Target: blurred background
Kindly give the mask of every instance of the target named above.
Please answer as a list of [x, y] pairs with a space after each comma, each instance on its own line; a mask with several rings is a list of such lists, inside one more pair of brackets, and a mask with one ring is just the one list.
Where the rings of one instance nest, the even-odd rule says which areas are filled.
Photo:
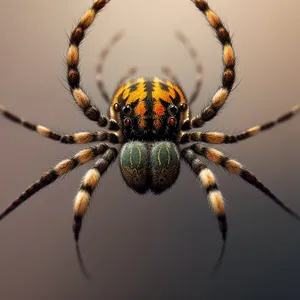
[[[91, 165], [83, 166], [34, 196], [1, 223], [0, 277], [1, 299], [95, 299], [118, 300], [141, 299], [145, 300], [208, 299], [299, 299], [300, 237], [300, 224], [277, 207], [270, 199], [235, 176], [227, 174], [220, 168], [212, 166], [225, 198], [229, 227], [227, 249], [222, 267], [217, 275], [211, 276], [212, 270], [221, 248], [221, 238], [216, 220], [207, 203], [205, 193], [197, 179], [186, 165], [182, 165], [181, 175], [172, 189], [159, 196], [150, 195], [139, 196], [125, 186], [116, 162], [102, 179], [83, 226], [80, 243], [85, 262], [92, 276], [90, 282], [84, 279], [77, 264], [72, 231], [72, 202], [82, 177]], [[195, 74], [194, 65], [186, 50], [174, 37], [174, 29], [181, 29], [198, 49], [204, 70], [204, 85], [198, 101], [191, 107], [194, 114], [201, 110], [219, 86], [222, 62], [220, 46], [201, 13], [187, 0], [112, 0], [98, 17], [81, 48], [81, 68], [84, 86], [100, 108], [106, 112], [107, 108], [98, 91], [95, 80], [95, 66], [100, 52], [112, 35], [124, 27], [126, 35], [110, 53], [104, 67], [106, 87], [112, 94], [119, 79], [130, 66], [137, 66], [141, 76], [161, 76], [160, 67], [165, 64], [170, 65], [178, 76], [187, 95], [192, 92]], [[62, 133], [71, 133], [81, 130], [95, 130], [97, 126], [82, 116], [63, 84], [65, 77], [64, 59], [67, 48], [67, 36], [79, 18], [91, 4], [90, 0], [2, 1], [0, 24], [1, 103], [11, 111], [34, 123], [41, 124]], [[281, 1], [233, 1], [210, 0], [209, 4], [221, 17], [233, 35], [234, 45], [238, 57], [237, 82], [241, 82], [223, 111], [204, 128], [234, 133], [275, 118], [299, 103], [299, 2], [293, 0]], [[299, 184], [300, 118], [296, 117], [283, 125], [239, 144], [217, 147], [240, 161], [252, 171], [281, 199], [300, 214]], [[60, 144], [42, 137], [0, 117], [1, 210], [17, 197], [45, 171], [64, 158], [69, 157], [83, 147]]]

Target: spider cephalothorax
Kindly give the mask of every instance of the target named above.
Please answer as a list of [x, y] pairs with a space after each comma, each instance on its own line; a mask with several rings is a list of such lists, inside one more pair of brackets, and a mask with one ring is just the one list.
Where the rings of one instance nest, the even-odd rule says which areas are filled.
[[110, 110], [111, 114], [111, 119], [115, 120], [123, 133], [124, 141], [132, 140], [157, 141], [164, 140], [176, 141], [181, 126], [184, 121], [188, 119], [188, 109], [184, 93], [178, 85], [168, 80], [138, 78], [127, 82], [120, 87], [114, 95]]
[[[117, 42], [122, 35], [115, 35], [109, 45], [101, 54], [101, 60], [97, 67], [98, 72], [97, 81], [101, 93], [104, 99], [110, 106], [110, 116], [104, 116], [80, 86], [79, 59], [79, 46], [84, 38], [86, 31], [94, 21], [97, 14], [105, 7], [109, 0], [96, 0], [92, 6], [82, 17], [70, 36], [67, 57], [67, 79], [71, 93], [76, 103], [88, 119], [95, 122], [101, 127], [107, 127], [107, 130], [92, 132], [80, 132], [70, 135], [61, 135], [43, 126], [32, 124], [11, 113], [0, 105], [0, 111], [7, 118], [47, 137], [65, 144], [83, 144], [98, 142], [95, 146], [82, 150], [69, 159], [65, 159], [43, 174], [41, 178], [27, 189], [0, 214], [0, 220], [41, 189], [77, 167], [99, 157], [99, 159], [83, 178], [78, 192], [74, 200], [74, 219], [73, 228], [75, 240], [78, 241], [82, 220], [88, 209], [92, 195], [101, 177], [119, 154], [119, 150], [102, 142], [106, 141], [110, 144], [121, 144], [119, 159], [121, 172], [127, 185], [140, 194], [150, 190], [157, 195], [173, 185], [178, 176], [180, 168], [180, 159], [186, 162], [206, 190], [208, 200], [218, 220], [225, 246], [227, 227], [223, 197], [218, 187], [215, 176], [201, 160], [201, 156], [213, 163], [221, 166], [229, 172], [238, 176], [261, 191], [292, 216], [299, 220], [299, 215], [294, 212], [281, 201], [250, 172], [235, 160], [228, 157], [219, 151], [202, 143], [219, 144], [237, 143], [288, 120], [300, 111], [300, 106], [296, 105], [292, 110], [273, 121], [249, 129], [236, 135], [230, 135], [218, 132], [185, 131], [201, 127], [207, 122], [213, 119], [226, 102], [232, 90], [235, 80], [235, 55], [229, 32], [220, 19], [210, 8], [205, 0], [192, 0], [198, 10], [203, 13], [222, 46], [223, 69], [221, 85], [202, 112], [191, 119], [189, 107], [198, 96], [202, 81], [202, 66], [197, 60], [197, 53], [183, 34], [177, 33], [178, 39], [187, 46], [190, 54], [196, 63], [197, 76], [194, 91], [189, 98], [186, 98], [175, 75], [167, 66], [162, 71], [172, 80], [148, 79], [142, 78], [127, 80], [136, 71], [133, 67], [120, 81], [119, 87], [111, 100], [104, 87], [102, 76], [103, 63], [110, 47]], [[193, 143], [181, 149], [180, 144]]]

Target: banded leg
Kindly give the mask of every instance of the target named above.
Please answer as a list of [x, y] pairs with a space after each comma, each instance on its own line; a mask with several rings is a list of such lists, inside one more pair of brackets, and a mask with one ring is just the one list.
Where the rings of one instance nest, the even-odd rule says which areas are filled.
[[199, 143], [194, 143], [196, 144], [191, 145], [191, 149], [196, 153], [204, 157], [210, 161], [221, 166], [231, 173], [237, 175], [250, 184], [255, 187], [266, 195], [273, 200], [273, 202], [282, 208], [282, 209], [295, 218], [300, 221], [300, 216], [295, 212], [287, 206], [272, 193], [267, 187], [263, 185], [263, 183], [258, 180], [255, 175], [243, 167], [240, 163], [235, 160], [229, 158], [219, 151], [215, 149], [205, 147]]
[[219, 227], [222, 234], [222, 237], [225, 242], [227, 233], [227, 224], [224, 207], [224, 202], [223, 197], [219, 189], [214, 175], [211, 170], [208, 169], [206, 165], [202, 163], [193, 150], [189, 148], [182, 149], [181, 155], [191, 168], [197, 177], [198, 175], [202, 184], [206, 190], [208, 200], [213, 211], [217, 218], [219, 223]]
[[80, 74], [78, 66], [79, 64], [79, 44], [83, 41], [85, 34], [87, 30], [94, 21], [97, 13], [110, 1], [108, 0], [96, 0], [92, 6], [83, 16], [80, 20], [78, 24], [72, 32], [69, 41], [69, 49], [67, 55], [67, 78], [70, 90], [71, 93], [76, 103], [80, 108], [88, 119], [97, 122], [99, 126], [104, 127], [109, 123], [109, 128], [113, 130], [120, 129], [116, 122], [109, 120], [105, 115], [101, 114], [99, 110], [91, 101], [80, 85]]
[[25, 201], [36, 193], [43, 188], [49, 185], [57, 179], [62, 176], [66, 174], [76, 168], [77, 166], [82, 165], [93, 159], [97, 156], [102, 154], [108, 149], [108, 145], [104, 144], [100, 144], [96, 147], [92, 147], [79, 152], [70, 159], [63, 160], [59, 163], [52, 169], [44, 173], [40, 179], [28, 188], [13, 202], [0, 214], [0, 221]]
[[107, 131], [93, 132], [79, 132], [72, 135], [62, 135], [57, 133], [46, 127], [41, 125], [37, 125], [30, 122], [22, 119], [18, 116], [8, 111], [2, 106], [0, 104], [0, 112], [8, 119], [12, 121], [25, 127], [26, 128], [36, 132], [43, 136], [62, 143], [65, 144], [85, 144], [98, 141], [108, 141], [112, 143], [119, 143], [120, 141], [119, 135], [116, 133], [111, 133]]
[[221, 232], [223, 241], [223, 245], [218, 259], [215, 265], [214, 269], [214, 273], [216, 273], [220, 267], [225, 253], [227, 233], [227, 221], [224, 208], [224, 202], [223, 197], [218, 187], [214, 174], [208, 169], [206, 165], [202, 163], [193, 150], [189, 148], [186, 148], [181, 151], [181, 155], [191, 168], [197, 177], [198, 175], [202, 184], [206, 190], [208, 200], [212, 209], [218, 220], [219, 228]]
[[223, 50], [223, 61], [224, 67], [222, 75], [222, 84], [213, 97], [210, 102], [209, 106], [204, 109], [200, 114], [190, 120], [188, 120], [182, 125], [182, 129], [186, 129], [197, 128], [202, 127], [204, 123], [214, 118], [219, 110], [220, 110], [225, 103], [232, 89], [235, 79], [235, 54], [233, 48], [232, 43], [229, 32], [225, 27], [220, 19], [209, 7], [205, 0], [192, 0], [195, 5], [205, 16], [209, 24], [215, 31], [217, 37], [222, 46]]
[[259, 133], [270, 129], [284, 122], [289, 120], [298, 113], [300, 112], [300, 105], [296, 105], [292, 110], [284, 114], [278, 118], [275, 121], [271, 121], [259, 126], [255, 126], [237, 135], [228, 135], [223, 133], [217, 132], [196, 132], [182, 133], [179, 142], [183, 144], [188, 142], [199, 141], [208, 143], [213, 144], [227, 144], [236, 143], [243, 140], [247, 139]]
[[[110, 104], [111, 100], [111, 98], [106, 90], [102, 74], [103, 72], [103, 68], [105, 60], [108, 54], [111, 50], [114, 45], [124, 36], [124, 31], [122, 30], [114, 35], [111, 39], [108, 45], [102, 50], [100, 54], [100, 58], [96, 67], [96, 73], [97, 71], [96, 80], [97, 84], [100, 92], [105, 101], [109, 104]], [[136, 72], [136, 68], [132, 67], [122, 76], [119, 82], [120, 84], [128, 78], [133, 76]]]
[[74, 200], [74, 219], [73, 228], [74, 236], [77, 243], [79, 238], [79, 234], [82, 224], [82, 220], [87, 211], [93, 193], [100, 179], [100, 176], [102, 176], [108, 168], [114, 161], [118, 155], [118, 151], [114, 148], [107, 148], [105, 152], [101, 158], [97, 161], [93, 168], [88, 171], [85, 175], [83, 179], [79, 190]]

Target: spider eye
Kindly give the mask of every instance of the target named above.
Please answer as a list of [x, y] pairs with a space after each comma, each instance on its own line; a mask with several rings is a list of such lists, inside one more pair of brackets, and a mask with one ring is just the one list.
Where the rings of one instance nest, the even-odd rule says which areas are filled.
[[169, 114], [173, 115], [177, 114], [178, 110], [177, 106], [176, 106], [173, 104], [171, 104], [168, 108], [168, 110]]
[[176, 118], [175, 117], [171, 117], [171, 119], [170, 117], [168, 122], [170, 126], [174, 127], [176, 124]]
[[118, 103], [115, 103], [113, 107], [115, 111], [119, 111], [120, 109], [120, 107]]
[[180, 105], [180, 109], [181, 111], [185, 111], [187, 108], [187, 104], [185, 103], [181, 103]]
[[131, 119], [127, 118], [125, 118], [124, 122], [125, 126], [130, 126], [131, 124]]
[[122, 108], [123, 113], [127, 115], [128, 114], [131, 112], [131, 106], [129, 105], [127, 105]]

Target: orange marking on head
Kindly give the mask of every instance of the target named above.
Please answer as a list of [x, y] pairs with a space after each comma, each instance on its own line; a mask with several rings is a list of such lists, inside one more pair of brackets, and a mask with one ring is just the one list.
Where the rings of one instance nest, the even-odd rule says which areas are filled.
[[[165, 81], [165, 82], [157, 78], [153, 78], [153, 89], [152, 96], [154, 100], [153, 110], [154, 112], [157, 116], [161, 116], [165, 114], [167, 112], [166, 111], [165, 107], [161, 104], [160, 99], [166, 102], [171, 104], [173, 103], [173, 99], [176, 97], [176, 93], [177, 89], [175, 90], [176, 85], [175, 87], [170, 81]], [[161, 83], [167, 86], [168, 90], [163, 89], [160, 84], [162, 84]], [[181, 91], [181, 95], [183, 96], [183, 100], [184, 98], [182, 93]]]
[[179, 94], [180, 100], [180, 104], [183, 103], [187, 103], [186, 99], [182, 91], [177, 85], [173, 85], [174, 90]]
[[142, 99], [140, 99], [138, 104], [135, 109], [135, 112], [137, 116], [144, 116], [146, 112], [146, 110], [144, 102], [143, 103]]
[[166, 84], [166, 82], [164, 82], [157, 78], [154, 78], [153, 81], [153, 89], [152, 96], [156, 101], [156, 102], [160, 99], [161, 99], [169, 103], [173, 103], [172, 98], [176, 97], [175, 96], [175, 92], [174, 89], [173, 89], [168, 86], [169, 87], [169, 91], [167, 91], [161, 88], [160, 83]]
[[130, 93], [130, 89], [127, 88], [126, 90], [125, 88], [122, 94], [123, 99], [124, 99], [128, 98]]
[[165, 108], [161, 103], [156, 101], [153, 108], [154, 113], [158, 116], [161, 116], [165, 114]]
[[[119, 98], [121, 98], [125, 101], [125, 105], [129, 105], [134, 104], [134, 113], [139, 119], [139, 127], [146, 127], [146, 121], [145, 116], [147, 113], [147, 109], [146, 102], [152, 101], [153, 107], [153, 125], [158, 129], [161, 125], [161, 117], [167, 114], [167, 112], [164, 104], [162, 101], [169, 104], [173, 104], [175, 98], [177, 98], [176, 103], [180, 104], [182, 103], [186, 103], [186, 99], [183, 92], [180, 87], [173, 82], [166, 80], [161, 80], [156, 77], [152, 79], [152, 91], [150, 95], [146, 87], [146, 83], [147, 85], [149, 80], [142, 77], [127, 82], [121, 85], [115, 94], [111, 105], [112, 117], [116, 116], [116, 112], [113, 110], [113, 106], [115, 103], [119, 103]], [[188, 112], [185, 112], [183, 118], [188, 117]], [[132, 88], [134, 84], [135, 88]]]
[[175, 93], [177, 93], [178, 94], [180, 99], [180, 103], [186, 103], [186, 99], [183, 92], [180, 87], [176, 84], [172, 83], [174, 82], [166, 81], [166, 83], [170, 89], [170, 90], [174, 91], [174, 95], [173, 98], [175, 97]]
[[139, 122], [139, 126], [142, 128], [145, 128], [146, 125], [145, 118], [141, 118]]
[[121, 94], [131, 86], [134, 82], [133, 81], [130, 81], [126, 82], [127, 83], [121, 85], [117, 91], [115, 92], [114, 97], [112, 102], [112, 106], [116, 103], [118, 103], [118, 99]]
[[159, 128], [161, 126], [161, 122], [157, 117], [153, 122], [153, 124], [155, 128]]
[[138, 79], [130, 85], [138, 83], [137, 88], [135, 91], [130, 91], [130, 88], [127, 88], [127, 90], [125, 90], [122, 96], [124, 99], [128, 99], [126, 101], [126, 104], [130, 104], [138, 100], [138, 99], [141, 100], [145, 99], [147, 97], [147, 93], [145, 90], [145, 79], [143, 78], [138, 78]]

